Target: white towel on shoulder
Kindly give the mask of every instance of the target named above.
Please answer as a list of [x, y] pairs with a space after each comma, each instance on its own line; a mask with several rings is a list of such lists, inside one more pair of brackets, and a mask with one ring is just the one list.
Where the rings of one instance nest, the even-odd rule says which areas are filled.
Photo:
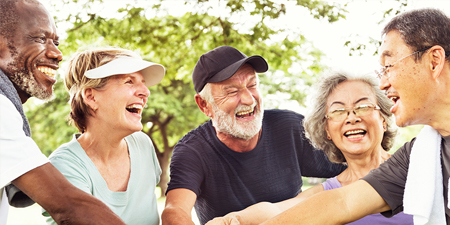
[[429, 224], [435, 225], [446, 224], [445, 211], [443, 192], [443, 187], [441, 163], [441, 135], [433, 128], [429, 126], [424, 126], [415, 140], [410, 157], [410, 161], [405, 188], [403, 203], [404, 207], [404, 213], [413, 215], [414, 220], [414, 224]]

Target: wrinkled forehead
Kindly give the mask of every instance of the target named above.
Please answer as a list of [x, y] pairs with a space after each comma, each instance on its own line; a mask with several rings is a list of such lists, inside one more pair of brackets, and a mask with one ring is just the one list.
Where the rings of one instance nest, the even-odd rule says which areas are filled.
[[49, 13], [42, 4], [36, 1], [30, 1], [26, 0], [24, 1], [20, 1], [16, 3], [17, 11], [19, 18], [19, 25], [25, 28], [35, 28], [39, 27], [46, 30], [56, 33], [56, 27], [53, 19]]
[[377, 104], [376, 99], [374, 91], [372, 86], [365, 82], [360, 80], [348, 80], [338, 84], [332, 91], [328, 97], [326, 102], [327, 106], [327, 109], [331, 108], [342, 107], [352, 107], [355, 105], [362, 103], [367, 103], [369, 102]]
[[411, 51], [409, 46], [407, 45], [399, 31], [395, 30], [392, 30], [383, 36], [382, 39], [381, 45], [378, 51], [380, 59], [380, 62], [384, 62], [385, 58], [396, 57], [399, 55], [403, 55]]

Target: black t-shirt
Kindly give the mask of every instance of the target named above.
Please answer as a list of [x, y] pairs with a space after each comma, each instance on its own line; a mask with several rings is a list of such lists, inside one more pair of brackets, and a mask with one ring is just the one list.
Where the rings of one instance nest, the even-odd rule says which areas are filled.
[[[391, 210], [383, 213], [382, 214], [389, 217], [403, 211], [403, 197], [410, 159], [411, 152], [415, 139], [410, 142], [408, 142], [394, 153], [391, 158], [384, 163], [377, 169], [373, 170], [366, 176], [362, 179], [368, 182], [386, 202], [390, 206]], [[441, 148], [441, 159], [443, 178], [444, 201], [447, 224], [450, 224], [450, 210], [447, 206], [448, 202], [448, 187], [447, 183], [450, 177], [450, 136], [442, 137]]]
[[342, 165], [331, 163], [322, 151], [315, 150], [305, 138], [302, 123], [303, 116], [292, 111], [280, 110], [265, 110], [261, 137], [256, 147], [251, 152], [239, 153], [230, 149], [217, 138], [216, 133], [210, 121], [191, 131], [180, 140], [175, 147], [170, 165], [171, 179], [168, 185], [168, 191], [179, 188], [186, 188], [196, 193], [197, 197], [195, 208], [200, 221], [203, 224], [215, 217], [222, 216], [230, 212], [240, 210], [261, 201], [277, 202], [294, 197], [301, 192], [302, 181], [301, 176], [318, 177], [332, 177], [338, 175], [346, 167]]

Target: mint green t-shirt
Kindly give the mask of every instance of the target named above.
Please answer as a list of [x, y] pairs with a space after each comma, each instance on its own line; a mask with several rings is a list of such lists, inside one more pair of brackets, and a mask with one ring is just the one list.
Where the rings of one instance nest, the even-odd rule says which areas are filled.
[[[125, 138], [128, 146], [131, 163], [131, 171], [127, 189], [125, 192], [114, 192], [109, 190], [105, 181], [91, 160], [76, 139], [81, 134], [75, 134], [71, 141], [62, 145], [51, 154], [49, 158], [51, 163], [75, 186], [84, 191], [93, 195], [102, 201], [128, 225], [134, 224], [139, 225], [144, 224], [155, 225], [159, 224], [159, 216], [157, 208], [157, 200], [155, 194], [155, 187], [159, 182], [161, 171], [153, 145], [149, 137], [142, 132], [137, 132]], [[44, 209], [42, 215], [47, 216], [47, 224], [57, 224]]]

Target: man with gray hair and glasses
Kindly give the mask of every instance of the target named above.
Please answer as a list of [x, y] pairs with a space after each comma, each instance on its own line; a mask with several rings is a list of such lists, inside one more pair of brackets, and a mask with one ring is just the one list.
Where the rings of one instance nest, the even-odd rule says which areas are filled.
[[394, 114], [397, 125], [401, 127], [413, 125], [425, 125], [417, 137], [403, 146], [389, 159], [362, 179], [345, 187], [323, 192], [312, 197], [288, 210], [264, 224], [345, 224], [371, 214], [380, 212], [388, 217], [400, 212], [413, 215], [415, 224], [450, 224], [449, 184], [450, 172], [450, 34], [450, 19], [438, 9], [421, 9], [405, 12], [395, 17], [387, 24], [382, 32], [383, 38], [380, 50], [380, 61], [382, 68], [376, 72], [380, 80], [380, 87], [395, 104], [390, 110]]

